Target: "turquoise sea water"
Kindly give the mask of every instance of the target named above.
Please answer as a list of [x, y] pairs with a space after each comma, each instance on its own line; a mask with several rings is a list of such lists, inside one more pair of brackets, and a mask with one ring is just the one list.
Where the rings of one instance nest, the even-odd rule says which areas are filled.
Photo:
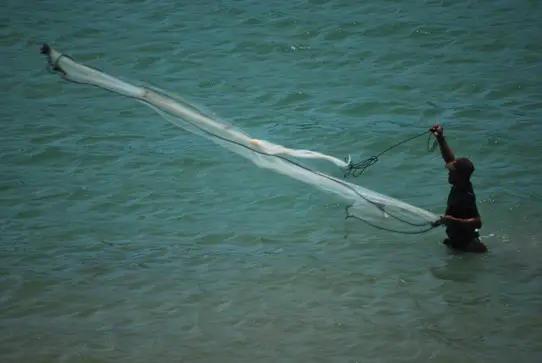
[[[542, 9], [537, 1], [269, 1], [220, 1], [178, 2], [169, 0], [108, 2], [4, 1], [0, 24], [2, 91], [0, 189], [1, 206], [0, 243], [0, 362], [537, 362], [542, 353], [542, 237], [540, 225], [542, 181], [540, 148], [542, 104]], [[416, 236], [394, 234], [344, 220], [344, 204], [333, 196], [257, 166], [201, 138], [173, 126], [143, 105], [93, 87], [70, 84], [47, 72], [39, 48], [42, 42], [113, 75], [148, 82], [198, 103], [254, 137], [297, 148], [306, 148], [339, 157], [367, 158], [441, 121], [455, 156], [470, 156], [477, 168], [473, 181], [484, 223], [481, 233], [491, 252], [483, 257], [452, 254], [441, 245], [443, 229]], [[396, 148], [352, 182], [439, 214], [444, 211], [449, 185], [439, 152], [427, 153], [425, 137]], [[326, 167], [324, 171], [340, 177], [339, 170]]]

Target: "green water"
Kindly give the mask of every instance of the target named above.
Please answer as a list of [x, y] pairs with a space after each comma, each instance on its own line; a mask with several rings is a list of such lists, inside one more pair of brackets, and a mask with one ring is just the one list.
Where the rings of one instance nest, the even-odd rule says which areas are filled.
[[[271, 1], [219, 1], [179, 2], [163, 1], [69, 2], [65, 1], [3, 2], [0, 26], [2, 88], [0, 190], [1, 203], [0, 352], [1, 362], [344, 362], [538, 362], [542, 352], [542, 236], [540, 226], [542, 180], [540, 148], [542, 104], [542, 9], [537, 1]], [[481, 233], [491, 252], [483, 257], [452, 254], [442, 246], [443, 229], [416, 236], [394, 234], [344, 220], [344, 205], [332, 195], [267, 170], [164, 121], [148, 107], [93, 87], [70, 84], [47, 72], [38, 47], [44, 42], [112, 75], [148, 82], [198, 103], [255, 137], [294, 148], [306, 148], [339, 157], [366, 158], [441, 121], [455, 156], [469, 156], [477, 167], [473, 180], [484, 225]], [[439, 214], [443, 212], [449, 187], [440, 154], [427, 152], [425, 137], [396, 148], [352, 182]], [[324, 168], [328, 172], [340, 177], [340, 170]]]

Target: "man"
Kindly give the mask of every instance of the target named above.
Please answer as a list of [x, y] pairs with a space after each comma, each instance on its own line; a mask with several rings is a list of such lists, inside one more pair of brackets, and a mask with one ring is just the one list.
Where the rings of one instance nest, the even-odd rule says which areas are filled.
[[438, 123], [430, 129], [438, 141], [442, 156], [445, 162], [445, 166], [449, 171], [448, 181], [452, 186], [448, 197], [445, 215], [434, 225], [445, 225], [447, 237], [443, 243], [453, 249], [469, 252], [487, 252], [487, 247], [479, 240], [479, 234], [477, 230], [481, 228], [482, 222], [476, 204], [476, 197], [470, 180], [471, 176], [475, 169], [471, 161], [466, 158], [455, 158], [445, 139], [442, 126]]

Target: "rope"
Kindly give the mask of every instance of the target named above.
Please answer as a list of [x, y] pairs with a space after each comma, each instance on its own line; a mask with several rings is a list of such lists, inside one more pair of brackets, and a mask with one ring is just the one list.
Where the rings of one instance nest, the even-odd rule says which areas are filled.
[[[349, 214], [349, 209], [353, 206], [351, 205], [345, 208], [346, 215], [345, 219], [353, 218], [361, 221], [366, 223], [374, 228], [382, 230], [389, 232], [403, 234], [409, 234], [413, 235], [418, 234], [422, 234], [430, 231], [439, 225], [435, 222], [425, 224], [428, 226], [426, 229], [418, 231], [408, 231], [402, 230], [402, 231], [385, 227], [379, 226], [353, 214]], [[400, 221], [411, 224], [398, 218], [391, 216]], [[417, 225], [421, 227], [423, 225]]]
[[[357, 177], [364, 173], [367, 168], [375, 164], [380, 156], [394, 148], [402, 144], [425, 135], [425, 134], [429, 133], [427, 144], [427, 151], [432, 152], [438, 147], [438, 141], [434, 139], [433, 145], [430, 146], [430, 142], [432, 134], [428, 131], [424, 132], [395, 144], [377, 155], [371, 157], [365, 160], [363, 160], [357, 163], [353, 163], [350, 161], [348, 168], [344, 175], [345, 178], [352, 174], [353, 177]], [[348, 162], [348, 159], [344, 160]]]

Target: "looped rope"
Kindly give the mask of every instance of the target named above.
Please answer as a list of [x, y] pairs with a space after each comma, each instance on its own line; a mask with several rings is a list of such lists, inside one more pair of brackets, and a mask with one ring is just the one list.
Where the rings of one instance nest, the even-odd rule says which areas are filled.
[[427, 228], [420, 230], [416, 231], [412, 231], [398, 230], [385, 227], [379, 226], [367, 220], [355, 215], [349, 213], [349, 209], [353, 206], [351, 205], [345, 208], [346, 215], [345, 219], [353, 218], [361, 221], [366, 223], [374, 228], [382, 230], [389, 232], [404, 234], [409, 234], [413, 235], [418, 234], [422, 234], [430, 231], [439, 225], [435, 222], [428, 222], [420, 224], [411, 223], [392, 215], [388, 212], [382, 211], [388, 214], [392, 217], [400, 221], [411, 225], [417, 227], [421, 227], [425, 226]]
[[344, 160], [349, 163], [348, 169], [344, 174], [345, 178], [352, 174], [353, 177], [357, 177], [363, 174], [367, 168], [375, 164], [380, 156], [394, 148], [402, 144], [422, 136], [429, 132], [429, 135], [427, 143], [427, 148], [429, 152], [433, 152], [438, 146], [438, 141], [434, 139], [433, 145], [430, 146], [431, 135], [432, 136], [430, 131], [427, 131], [420, 134], [414, 136], [408, 139], [402, 141], [390, 147], [377, 155], [371, 157], [367, 159], [361, 161], [357, 163], [352, 163], [350, 158]]

